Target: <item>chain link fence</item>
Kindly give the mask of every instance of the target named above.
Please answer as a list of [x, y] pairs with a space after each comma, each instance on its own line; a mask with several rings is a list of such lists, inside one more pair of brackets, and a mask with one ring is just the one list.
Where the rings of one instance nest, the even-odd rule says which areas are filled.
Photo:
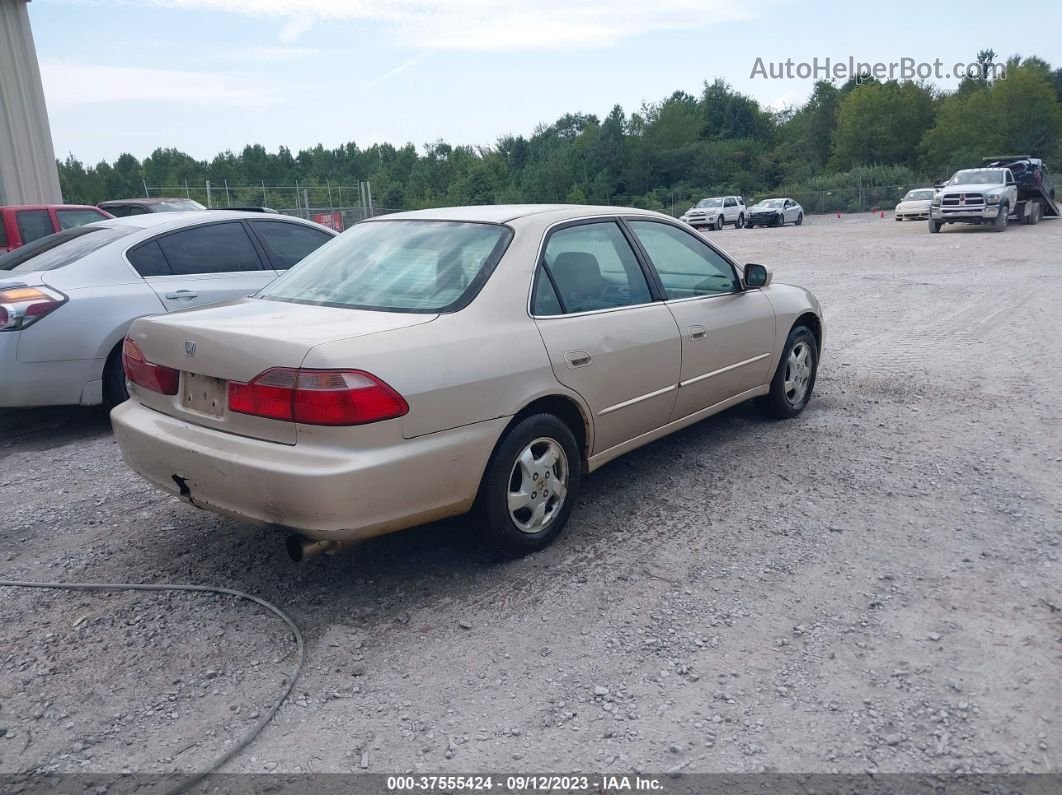
[[263, 182], [257, 185], [231, 185], [223, 180], [220, 184], [210, 181], [197, 185], [186, 183], [182, 185], [144, 185], [145, 197], [150, 198], [184, 198], [193, 200], [211, 209], [269, 208], [283, 214], [299, 217], [341, 230], [369, 217], [402, 211], [400, 208], [381, 208], [373, 205], [368, 182], [357, 185], [268, 185]]

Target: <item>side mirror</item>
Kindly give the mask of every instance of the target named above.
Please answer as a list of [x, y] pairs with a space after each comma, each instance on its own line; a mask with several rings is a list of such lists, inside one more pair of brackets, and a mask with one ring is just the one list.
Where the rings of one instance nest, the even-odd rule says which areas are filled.
[[944, 188], [946, 186], [945, 185], [944, 181], [936, 181], [933, 186], [936, 190], [940, 190]]
[[745, 265], [744, 270], [744, 283], [747, 288], [756, 288], [765, 287], [770, 284], [772, 276], [771, 272], [763, 265], [750, 263]]

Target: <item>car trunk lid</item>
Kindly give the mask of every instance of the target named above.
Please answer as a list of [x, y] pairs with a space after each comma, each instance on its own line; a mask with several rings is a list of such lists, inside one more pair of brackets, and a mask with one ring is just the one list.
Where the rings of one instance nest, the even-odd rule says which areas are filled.
[[137, 387], [137, 399], [146, 406], [196, 425], [285, 444], [295, 444], [297, 437], [296, 423], [230, 412], [227, 404], [228, 381], [248, 382], [270, 368], [299, 368], [311, 349], [321, 344], [381, 333], [429, 322], [438, 315], [379, 312], [246, 298], [202, 310], [181, 311], [136, 321], [129, 334], [149, 362], [182, 371], [177, 395], [168, 396]]

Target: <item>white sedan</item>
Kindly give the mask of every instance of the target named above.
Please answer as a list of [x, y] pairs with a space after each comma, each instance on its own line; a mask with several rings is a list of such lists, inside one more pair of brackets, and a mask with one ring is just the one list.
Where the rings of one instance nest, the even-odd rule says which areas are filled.
[[912, 220], [925, 220], [929, 218], [931, 205], [935, 192], [931, 187], [922, 189], [914, 189], [907, 192], [895, 209], [895, 221]]
[[70, 229], [40, 239], [0, 258], [0, 407], [117, 404], [127, 397], [121, 352], [122, 342], [132, 322], [139, 317], [222, 301], [254, 294], [305, 256], [333, 238], [336, 232], [301, 219], [248, 212], [219, 211], [155, 214], [113, 219]]

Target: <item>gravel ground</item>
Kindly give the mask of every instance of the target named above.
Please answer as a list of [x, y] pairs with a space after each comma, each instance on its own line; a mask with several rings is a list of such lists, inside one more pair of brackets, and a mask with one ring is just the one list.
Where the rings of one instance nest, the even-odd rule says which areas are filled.
[[[190, 582], [247, 589], [291, 611], [307, 637], [307, 665], [294, 693], [259, 739], [226, 769], [238, 772], [704, 771], [859, 772], [1045, 772], [1062, 765], [1062, 575], [1059, 564], [1062, 511], [1062, 347], [1062, 221], [993, 234], [959, 227], [931, 237], [924, 225], [866, 217], [816, 220], [798, 228], [724, 231], [714, 237], [740, 259], [771, 265], [777, 279], [811, 287], [826, 308], [827, 338], [815, 398], [798, 420], [772, 424], [744, 405], [625, 457], [590, 477], [566, 532], [550, 550], [518, 562], [501, 562], [476, 545], [467, 523], [454, 520], [374, 540], [345, 555], [294, 566], [283, 553], [282, 534], [213, 516], [155, 492], [125, 468], [101, 412], [70, 409], [0, 413], [0, 578], [76, 581]], [[274, 699], [294, 661], [294, 645], [280, 620], [253, 604], [215, 596], [49, 592], [1, 589], [0, 637], [0, 771], [196, 771], [237, 739]]]

